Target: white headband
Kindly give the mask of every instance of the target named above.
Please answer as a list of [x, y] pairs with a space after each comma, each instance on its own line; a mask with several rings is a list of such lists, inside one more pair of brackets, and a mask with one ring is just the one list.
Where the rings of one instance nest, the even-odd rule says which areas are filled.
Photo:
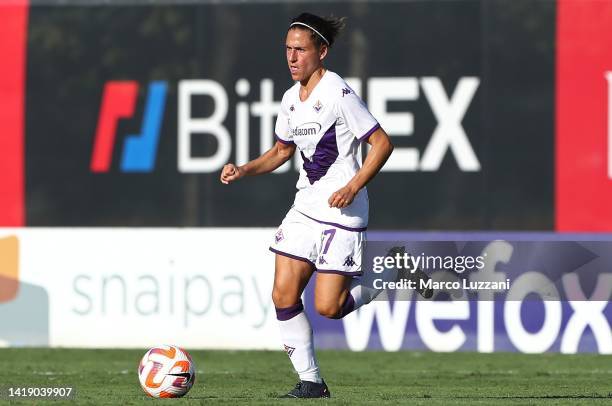
[[320, 36], [325, 42], [328, 46], [330, 46], [329, 42], [322, 34], [312, 27], [304, 23], [300, 22], [295, 22], [290, 25], [290, 27], [291, 27], [295, 25], [301, 25], [306, 27], [310, 29]]

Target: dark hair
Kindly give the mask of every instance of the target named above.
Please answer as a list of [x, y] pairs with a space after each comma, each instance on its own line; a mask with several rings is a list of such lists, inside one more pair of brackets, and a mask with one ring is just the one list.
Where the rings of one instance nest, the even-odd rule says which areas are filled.
[[309, 30], [311, 31], [311, 37], [318, 49], [324, 44], [331, 47], [340, 31], [344, 28], [346, 17], [322, 17], [309, 13], [303, 13], [292, 19], [289, 29], [298, 28]]

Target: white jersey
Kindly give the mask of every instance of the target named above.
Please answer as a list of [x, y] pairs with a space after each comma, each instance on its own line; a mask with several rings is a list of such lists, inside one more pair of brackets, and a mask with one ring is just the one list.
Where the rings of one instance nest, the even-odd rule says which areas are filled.
[[276, 122], [275, 132], [277, 139], [286, 144], [295, 144], [304, 161], [296, 187], [298, 189], [293, 207], [303, 214], [317, 221], [361, 232], [367, 227], [369, 206], [366, 187], [359, 191], [351, 205], [342, 209], [329, 207], [328, 199], [333, 193], [346, 185], [361, 167], [362, 163], [360, 145], [367, 138], [380, 126], [361, 100], [340, 76], [327, 70], [306, 101], [302, 102], [299, 97], [299, 82], [286, 91], [282, 99], [280, 112]]

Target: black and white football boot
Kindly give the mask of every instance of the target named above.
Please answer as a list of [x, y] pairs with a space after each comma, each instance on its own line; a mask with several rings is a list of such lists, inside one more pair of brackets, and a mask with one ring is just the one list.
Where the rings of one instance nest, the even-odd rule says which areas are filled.
[[280, 397], [283, 398], [330, 398], [330, 393], [328, 387], [323, 380], [322, 383], [318, 383], [307, 381], [301, 381], [296, 384], [293, 390], [286, 394]]

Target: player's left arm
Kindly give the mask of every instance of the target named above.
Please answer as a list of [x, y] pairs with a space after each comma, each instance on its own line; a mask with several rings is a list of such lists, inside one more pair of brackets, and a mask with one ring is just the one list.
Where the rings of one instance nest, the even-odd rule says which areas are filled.
[[343, 187], [332, 194], [328, 200], [330, 207], [344, 208], [352, 203], [356, 195], [381, 169], [391, 154], [394, 147], [385, 131], [379, 127], [375, 132], [370, 135], [366, 142], [372, 146], [361, 168], [349, 182]]

